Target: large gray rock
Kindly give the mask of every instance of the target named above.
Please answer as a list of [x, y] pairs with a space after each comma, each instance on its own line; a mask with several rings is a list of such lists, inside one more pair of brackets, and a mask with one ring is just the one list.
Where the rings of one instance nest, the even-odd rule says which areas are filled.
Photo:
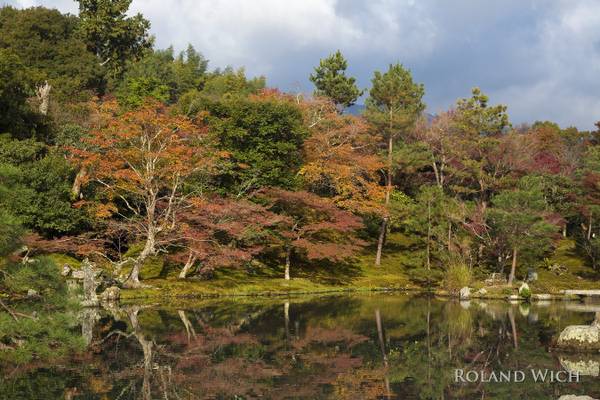
[[102, 301], [105, 302], [114, 302], [119, 301], [120, 297], [120, 290], [117, 286], [112, 286], [108, 288], [100, 295]]
[[574, 359], [563, 357], [559, 359], [562, 368], [572, 373], [576, 373], [582, 376], [592, 376], [596, 377], [600, 376], [600, 361], [593, 359]]
[[594, 325], [574, 325], [568, 326], [560, 333], [557, 344], [557, 347], [583, 351], [590, 350], [600, 350], [600, 330], [598, 326]]
[[468, 287], [463, 287], [459, 292], [459, 298], [462, 299], [469, 299], [471, 294], [470, 288]]
[[584, 395], [580, 396], [576, 395], [563, 395], [557, 400], [599, 400], [586, 395]]

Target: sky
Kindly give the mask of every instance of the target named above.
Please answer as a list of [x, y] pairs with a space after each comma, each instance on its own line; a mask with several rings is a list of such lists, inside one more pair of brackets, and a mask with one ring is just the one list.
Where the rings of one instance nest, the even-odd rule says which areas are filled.
[[[513, 124], [550, 119], [564, 127], [575, 126], [581, 129], [592, 129], [595, 121], [600, 120], [600, 1], [593, 0], [253, 0], [132, 0], [131, 12], [141, 12], [151, 23], [158, 48], [172, 46], [181, 51], [190, 43], [210, 61], [209, 67], [244, 66], [249, 76], [266, 75], [268, 85], [285, 91], [311, 93], [313, 89], [308, 77], [319, 60], [339, 49], [349, 61], [348, 74], [355, 76], [360, 87], [367, 90], [374, 70], [386, 70], [389, 64], [399, 62], [411, 70], [416, 81], [425, 84], [427, 106], [430, 113], [436, 113], [452, 107], [457, 98], [468, 97], [472, 87], [479, 86], [492, 102], [506, 104]], [[69, 0], [0, 0], [0, 4], [26, 7], [41, 5], [77, 14], [77, 2]]]

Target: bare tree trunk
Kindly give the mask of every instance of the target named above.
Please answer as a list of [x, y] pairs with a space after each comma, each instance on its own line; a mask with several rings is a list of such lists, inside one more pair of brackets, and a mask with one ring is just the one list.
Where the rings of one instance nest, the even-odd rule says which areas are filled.
[[83, 165], [77, 174], [73, 183], [71, 191], [71, 199], [74, 200], [81, 198], [81, 190], [83, 183], [84, 180], [87, 175], [87, 168]]
[[285, 280], [290, 280], [290, 266], [291, 252], [291, 248], [288, 246], [286, 250], [285, 269], [284, 276]]
[[588, 241], [591, 240], [592, 232], [592, 213], [590, 212], [589, 218], [589, 222], [587, 232], [587, 239]]
[[[393, 138], [390, 133], [388, 141], [387, 168], [385, 202], [386, 213], [389, 213], [389, 206], [392, 188], [392, 178], [393, 156]], [[375, 265], [380, 267], [383, 246], [389, 218], [389, 215], [386, 215], [382, 220], [378, 242]]]
[[190, 252], [188, 259], [186, 263], [180, 272], [179, 277], [180, 279], [184, 279], [186, 278], [189, 271], [193, 266], [195, 264], [196, 258], [193, 254], [194, 253]]
[[387, 226], [388, 217], [387, 216], [383, 218], [380, 230], [378, 241], [376, 257], [375, 265], [380, 267], [381, 263], [382, 250], [384, 242]]
[[511, 270], [508, 281], [508, 286], [512, 285], [515, 275], [517, 263], [517, 249], [515, 246], [513, 249], [512, 259]]
[[47, 81], [42, 85], [38, 86], [36, 92], [37, 97], [40, 102], [39, 108], [39, 112], [43, 115], [47, 115], [49, 106], [49, 102], [50, 92], [52, 87]]
[[126, 288], [138, 288], [142, 286], [139, 279], [139, 275], [141, 268], [148, 257], [155, 253], [155, 237], [153, 228], [150, 228], [148, 236], [144, 247], [142, 251], [139, 255], [135, 260], [133, 264], [131, 272], [126, 280], [123, 285]]
[[[430, 253], [431, 231], [431, 201], [429, 198], [428, 205], [428, 219], [427, 240], [426, 256], [427, 268], [428, 273], [430, 270]], [[428, 284], [429, 282], [429, 272], [428, 274]]]
[[566, 222], [563, 226], [562, 234], [565, 239], [567, 236], [567, 225]]
[[376, 323], [378, 332], [378, 337], [381, 351], [384, 365], [386, 368], [388, 364], [388, 360], [385, 349], [384, 337], [383, 333], [382, 322], [381, 318], [380, 311], [378, 308], [375, 312]]

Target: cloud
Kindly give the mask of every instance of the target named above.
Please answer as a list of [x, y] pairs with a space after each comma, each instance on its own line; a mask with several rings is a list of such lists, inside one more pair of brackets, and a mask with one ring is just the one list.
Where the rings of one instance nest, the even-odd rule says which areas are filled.
[[[472, 86], [480, 86], [493, 102], [506, 103], [514, 123], [545, 119], [589, 129], [600, 118], [600, 82], [597, 78], [600, 67], [600, 2], [593, 0], [508, 0], [489, 2], [470, 0], [437, 1], [431, 0], [257, 0], [133, 0], [131, 12], [142, 12], [152, 23], [152, 31], [160, 48], [172, 45], [181, 50], [191, 43], [209, 59], [212, 67], [245, 66], [249, 75], [266, 75], [269, 84], [285, 90], [312, 91], [308, 76], [319, 59], [340, 48], [349, 61], [349, 72], [357, 77], [361, 87], [368, 87], [373, 70], [385, 69], [390, 62], [401, 62], [412, 70], [416, 80], [425, 84], [428, 109], [434, 113], [452, 106], [457, 98], [468, 96]], [[66, 0], [3, 0], [9, 4], [20, 6], [45, 5], [76, 14], [77, 2]]]

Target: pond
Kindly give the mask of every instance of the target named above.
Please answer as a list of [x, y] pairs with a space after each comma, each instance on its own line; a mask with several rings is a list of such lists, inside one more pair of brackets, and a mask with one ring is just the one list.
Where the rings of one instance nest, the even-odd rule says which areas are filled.
[[74, 327], [86, 344], [85, 351], [48, 363], [32, 363], [3, 366], [0, 397], [14, 399], [503, 399], [557, 399], [565, 395], [586, 395], [600, 399], [600, 356], [591, 354], [563, 354], [552, 350], [553, 339], [568, 325], [592, 323], [594, 314], [577, 304], [565, 302], [525, 304], [485, 301], [461, 302], [401, 294], [277, 298], [231, 298], [173, 305], [138, 306], [134, 305], [111, 306], [100, 310], [88, 309], [79, 316], [81, 325]]

